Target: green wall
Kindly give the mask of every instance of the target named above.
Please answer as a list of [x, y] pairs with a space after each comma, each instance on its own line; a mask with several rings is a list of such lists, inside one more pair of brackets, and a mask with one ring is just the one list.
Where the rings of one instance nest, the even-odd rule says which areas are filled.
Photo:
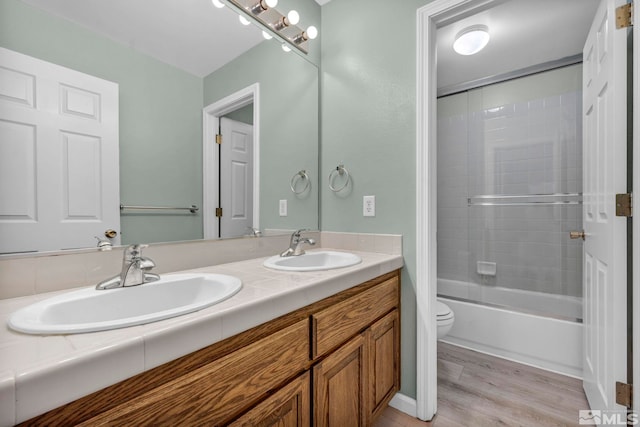
[[[122, 203], [138, 205], [202, 205], [202, 163], [201, 159], [202, 121], [202, 99], [203, 83], [201, 79], [85, 29], [77, 25], [15, 0], [0, 0], [0, 46], [105, 79], [119, 84], [120, 104], [120, 196]], [[165, 241], [202, 238], [202, 215], [149, 215], [129, 213], [121, 216], [122, 243]]]
[[[321, 191], [321, 230], [334, 231], [402, 234], [405, 265], [402, 274], [402, 393], [415, 399], [416, 393], [415, 329], [416, 215], [416, 10], [430, 1], [424, 0], [385, 1], [381, 0], [335, 0], [322, 7], [321, 114], [321, 176], [325, 176], [342, 161], [351, 174], [353, 185], [349, 190], [334, 194], [323, 184]], [[362, 199], [364, 195], [376, 195], [376, 217], [362, 217]]]
[[253, 123], [253, 104], [250, 104], [237, 110], [231, 112], [225, 115], [224, 117], [247, 124], [252, 125]]

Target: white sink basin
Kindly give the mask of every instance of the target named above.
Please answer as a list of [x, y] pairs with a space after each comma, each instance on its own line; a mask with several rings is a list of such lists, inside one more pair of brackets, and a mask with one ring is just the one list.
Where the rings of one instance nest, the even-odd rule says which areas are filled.
[[100, 331], [138, 325], [178, 316], [205, 308], [228, 298], [238, 292], [243, 287], [239, 278], [218, 274], [176, 274], [162, 276], [159, 281], [131, 287], [106, 290], [97, 290], [93, 287], [70, 292], [41, 301], [16, 311], [9, 319], [9, 326], [15, 330], [31, 334], [68, 334]]
[[264, 266], [273, 269], [288, 271], [312, 271], [327, 270], [346, 267], [358, 264], [363, 260], [360, 257], [354, 254], [344, 252], [328, 251], [316, 251], [308, 252], [299, 256], [282, 257], [278, 255], [270, 258], [264, 262]]

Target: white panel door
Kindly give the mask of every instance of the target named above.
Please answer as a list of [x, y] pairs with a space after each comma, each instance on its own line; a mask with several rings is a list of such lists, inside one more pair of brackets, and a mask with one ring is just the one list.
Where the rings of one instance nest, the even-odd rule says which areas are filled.
[[[107, 81], [5, 49], [0, 48], [0, 253], [56, 250], [97, 246], [95, 236], [103, 237], [106, 229], [120, 230], [119, 195], [118, 119], [118, 85]], [[112, 242], [119, 245], [119, 234]]]
[[625, 0], [602, 0], [585, 44], [583, 69], [584, 213], [585, 242], [584, 247], [584, 336], [583, 385], [592, 410], [608, 410], [625, 409], [615, 403], [615, 381], [626, 382], [627, 350], [626, 292], [627, 286], [627, 256], [626, 247], [627, 218], [615, 216], [615, 194], [627, 192], [627, 140], [626, 127], [627, 93], [626, 81], [627, 29], [617, 30], [615, 26], [615, 8]]
[[220, 237], [235, 237], [247, 234], [247, 228], [253, 226], [253, 126], [223, 117], [220, 122], [222, 139], [220, 158], [220, 185], [221, 205], [223, 213], [220, 223]]

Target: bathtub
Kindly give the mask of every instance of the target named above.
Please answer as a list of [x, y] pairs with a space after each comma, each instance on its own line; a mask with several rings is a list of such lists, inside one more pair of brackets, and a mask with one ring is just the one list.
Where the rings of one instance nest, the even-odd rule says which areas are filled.
[[[580, 321], [582, 303], [580, 298], [572, 297], [565, 297], [534, 292], [482, 286], [476, 284], [442, 279], [438, 279], [438, 298], [453, 310], [455, 317], [454, 325], [450, 332], [442, 341], [474, 350], [578, 378], [582, 378], [582, 353], [583, 327]], [[477, 297], [482, 295], [487, 304], [468, 301]], [[536, 307], [544, 307], [547, 315], [535, 314]], [[520, 308], [510, 309], [512, 305]]]
[[472, 283], [439, 278], [437, 292], [439, 296], [472, 302], [482, 301], [481, 304], [534, 314], [572, 321], [582, 321], [582, 297], [567, 296], [493, 286], [485, 286]]

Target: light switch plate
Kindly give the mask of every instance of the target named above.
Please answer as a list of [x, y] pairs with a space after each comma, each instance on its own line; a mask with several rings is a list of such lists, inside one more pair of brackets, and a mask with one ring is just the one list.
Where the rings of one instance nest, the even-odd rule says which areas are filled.
[[287, 200], [285, 199], [279, 201], [279, 215], [282, 217], [286, 217], [287, 215]]
[[363, 216], [368, 217], [374, 217], [375, 215], [375, 196], [371, 195], [369, 196], [363, 196]]

